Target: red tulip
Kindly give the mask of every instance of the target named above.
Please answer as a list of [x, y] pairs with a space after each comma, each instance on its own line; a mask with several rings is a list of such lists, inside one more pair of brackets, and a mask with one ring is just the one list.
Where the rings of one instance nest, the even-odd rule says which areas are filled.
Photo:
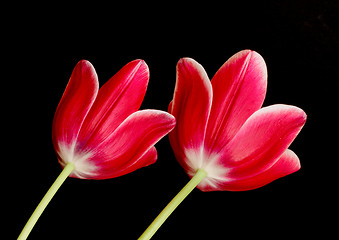
[[175, 118], [166, 112], [155, 110], [144, 110], [138, 111], [145, 94], [149, 77], [148, 67], [144, 61], [136, 60], [129, 63], [125, 66], [105, 84], [99, 90], [97, 75], [92, 65], [87, 61], [83, 60], [78, 63], [74, 69], [68, 84], [56, 111], [53, 123], [53, 143], [60, 164], [64, 166], [68, 163], [73, 163], [74, 169], [70, 176], [79, 178], [94, 179], [106, 179], [120, 176], [155, 162], [157, 158], [157, 154], [154, 144], [175, 127]]
[[297, 155], [288, 148], [306, 122], [306, 115], [303, 110], [294, 106], [280, 104], [261, 108], [265, 97], [267, 84], [267, 70], [263, 58], [256, 52], [249, 50], [244, 50], [234, 55], [221, 67], [210, 81], [205, 71], [201, 65], [192, 59], [188, 58], [181, 59], [177, 65], [177, 80], [173, 100], [169, 106], [169, 113], [176, 117], [177, 125], [169, 135], [171, 144], [177, 159], [187, 173], [192, 177], [199, 169], [203, 169], [208, 175], [196, 186], [203, 191], [215, 191], [220, 190], [241, 191], [253, 189], [263, 186], [274, 180], [297, 171], [301, 167]]
[[82, 60], [76, 65], [54, 116], [52, 131], [53, 144], [63, 170], [47, 192], [20, 233], [18, 240], [26, 240], [31, 231], [46, 207], [68, 176], [79, 178], [94, 179], [104, 179], [116, 177], [126, 174], [155, 162], [157, 158], [157, 154], [154, 144], [175, 127], [175, 118], [166, 112], [155, 110], [146, 110], [138, 111], [145, 94], [149, 77], [148, 67], [144, 61], [136, 60], [129, 63], [125, 66], [105, 84], [99, 89], [98, 79], [94, 68], [88, 61]]

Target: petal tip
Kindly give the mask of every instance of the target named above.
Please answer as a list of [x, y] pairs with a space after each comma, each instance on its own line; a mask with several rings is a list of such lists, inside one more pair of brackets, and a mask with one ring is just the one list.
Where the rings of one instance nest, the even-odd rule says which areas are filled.
[[194, 81], [198, 81], [196, 79], [200, 78], [204, 83], [205, 87], [208, 88], [209, 91], [212, 92], [212, 88], [211, 83], [207, 74], [205, 70], [202, 65], [192, 58], [186, 57], [179, 59], [179, 60], [177, 64], [177, 74], [179, 74], [179, 72], [183, 72], [181, 73], [187, 72], [189, 76], [191, 76]]
[[276, 104], [279, 106], [284, 107], [287, 109], [285, 110], [290, 110], [291, 112], [291, 113], [295, 114], [295, 117], [300, 121], [301, 125], [304, 125], [307, 119], [307, 115], [304, 110], [296, 106], [290, 105], [280, 104]]
[[254, 63], [256, 67], [256, 69], [261, 69], [264, 71], [263, 74], [267, 75], [267, 69], [265, 61], [263, 57], [257, 52], [253, 50], [247, 49], [245, 50], [239, 51], [238, 53], [234, 54], [231, 58], [232, 60], [234, 56], [235, 57], [234, 59], [242, 58], [246, 60], [245, 61]]
[[147, 66], [146, 62], [142, 59], [136, 59], [130, 62], [132, 62], [137, 63], [135, 64], [146, 65]]
[[94, 69], [94, 67], [90, 61], [83, 59], [79, 61], [76, 65], [76, 67], [83, 67], [90, 68]]
[[87, 59], [83, 59], [81, 60], [77, 63], [84, 64], [91, 64], [90, 61], [86, 60]]
[[171, 114], [167, 112], [158, 110], [152, 110], [154, 111], [158, 112], [156, 113], [158, 114], [162, 116], [163, 116], [163, 118], [167, 120], [167, 124], [168, 124], [170, 130], [171, 128], [171, 130], [175, 127], [176, 123], [176, 118]]
[[133, 62], [137, 65], [134, 67], [139, 69], [137, 70], [140, 71], [146, 74], [146, 75], [148, 79], [150, 75], [149, 70], [149, 68], [145, 61], [141, 59], [137, 59], [133, 61], [131, 62]]
[[287, 166], [289, 166], [289, 171], [288, 169], [287, 175], [295, 172], [301, 169], [301, 163], [297, 155], [292, 150], [288, 149], [287, 148], [283, 154], [280, 159], [285, 161]]
[[177, 64], [177, 67], [189, 67], [186, 65], [192, 66], [196, 65], [201, 66], [198, 62], [193, 59], [188, 57], [183, 57], [185, 58], [180, 58]]
[[129, 65], [133, 65], [133, 67], [134, 69], [143, 70], [149, 75], [149, 68], [145, 61], [141, 59], [137, 59], [135, 60], [134, 60], [128, 63], [126, 66]]
[[305, 123], [307, 119], [307, 115], [304, 110], [298, 107], [293, 105], [283, 104], [275, 104], [262, 108], [265, 111], [277, 112], [284, 113], [290, 116], [292, 115], [295, 119], [297, 119], [303, 124]]
[[147, 66], [146, 62], [142, 59], [136, 59], [130, 62], [132, 63], [139, 64], [139, 65], [143, 65]]

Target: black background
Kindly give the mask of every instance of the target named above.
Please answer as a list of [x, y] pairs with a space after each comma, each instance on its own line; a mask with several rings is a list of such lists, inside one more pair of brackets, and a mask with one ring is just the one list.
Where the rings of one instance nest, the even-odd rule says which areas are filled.
[[[5, 223], [2, 227], [9, 239], [15, 239], [44, 194], [61, 171], [56, 159], [51, 140], [51, 129], [54, 113], [75, 64], [82, 59], [88, 59], [94, 66], [99, 76], [100, 86], [128, 62], [138, 58], [145, 60], [150, 69], [150, 83], [141, 109], [155, 109], [166, 110], [172, 98], [175, 82], [175, 66], [180, 57], [191, 57], [203, 65], [210, 78], [231, 55], [243, 49], [251, 49], [260, 53], [265, 59], [268, 69], [268, 91], [264, 106], [279, 103], [295, 105], [305, 110], [309, 117], [305, 126], [290, 148], [299, 156], [302, 166], [301, 170], [259, 189], [245, 192], [218, 192], [204, 193], [195, 189], [170, 217], [152, 239], [245, 239], [249, 236], [270, 239], [284, 237], [329, 236], [334, 228], [330, 224], [337, 199], [335, 192], [337, 153], [337, 111], [339, 84], [338, 55], [339, 33], [338, 18], [339, 6], [337, 1], [286, 1], [239, 2], [235, 6], [225, 2], [164, 3], [156, 2], [151, 4], [131, 2], [98, 6], [90, 2], [60, 6], [56, 4], [9, 6], [2, 11], [9, 13], [2, 23], [2, 98], [3, 140], [2, 149], [2, 182], [3, 216]], [[166, 136], [157, 144], [158, 160], [155, 164], [118, 178], [102, 181], [67, 179], [41, 217], [28, 239], [137, 239], [161, 210], [186, 183], [188, 178], [175, 159]]]

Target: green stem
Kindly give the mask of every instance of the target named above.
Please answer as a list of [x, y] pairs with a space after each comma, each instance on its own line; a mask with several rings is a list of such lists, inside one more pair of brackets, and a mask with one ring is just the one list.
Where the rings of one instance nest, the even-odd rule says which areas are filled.
[[74, 168], [73, 164], [68, 163], [55, 181], [45, 195], [31, 216], [20, 234], [17, 240], [26, 240], [32, 229], [43, 212], [55, 194], [66, 179], [71, 173], [74, 169]]
[[185, 186], [172, 200], [162, 211], [151, 224], [145, 231], [138, 239], [139, 240], [149, 240], [155, 233], [170, 215], [176, 208], [188, 195], [207, 175], [207, 173], [202, 169], [198, 169], [198, 170], [194, 176]]

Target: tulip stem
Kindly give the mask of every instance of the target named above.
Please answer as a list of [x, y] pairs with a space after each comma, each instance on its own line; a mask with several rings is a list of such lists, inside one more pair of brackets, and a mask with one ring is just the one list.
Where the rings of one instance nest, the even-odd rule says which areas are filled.
[[176, 208], [189, 194], [207, 175], [207, 173], [202, 169], [198, 169], [195, 175], [194, 176], [184, 187], [171, 201], [162, 211], [145, 231], [138, 239], [139, 240], [148, 240], [152, 238], [152, 237], [170, 215]]
[[17, 240], [26, 240], [32, 229], [47, 206], [55, 194], [66, 179], [71, 173], [74, 169], [74, 168], [73, 164], [69, 163], [68, 163], [47, 192], [33, 213], [24, 227]]

